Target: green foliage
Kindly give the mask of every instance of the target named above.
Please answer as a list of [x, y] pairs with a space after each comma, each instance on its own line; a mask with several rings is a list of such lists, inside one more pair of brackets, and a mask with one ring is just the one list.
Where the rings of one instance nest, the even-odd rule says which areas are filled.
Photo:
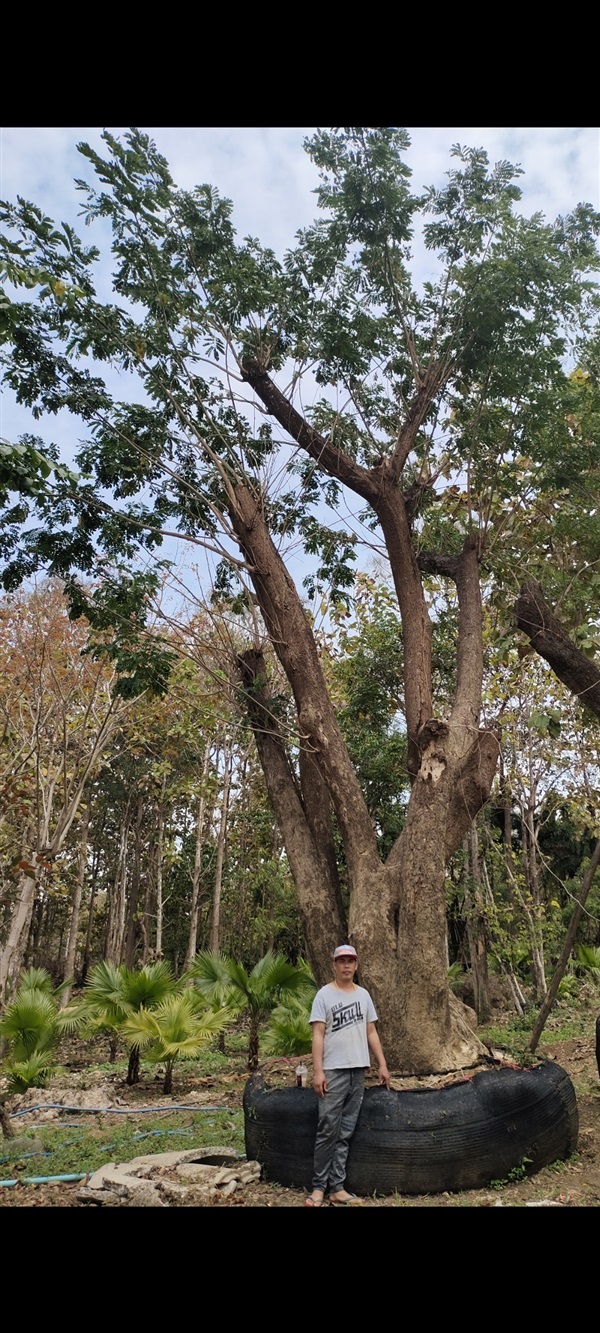
[[600, 948], [583, 944], [579, 944], [577, 948], [577, 964], [588, 973], [599, 986], [600, 984]]
[[69, 1019], [59, 1010], [58, 1001], [64, 985], [55, 989], [48, 973], [42, 968], [29, 968], [21, 974], [13, 1000], [6, 1008], [0, 1022], [0, 1038], [7, 1043], [7, 1053], [3, 1063], [3, 1069], [8, 1078], [8, 1092], [21, 1092], [32, 1086], [45, 1086], [55, 1067], [54, 1052], [61, 1033], [70, 1027]]
[[489, 1182], [489, 1187], [496, 1190], [502, 1189], [508, 1184], [520, 1182], [527, 1177], [527, 1166], [531, 1164], [532, 1159], [525, 1156], [520, 1163], [511, 1169], [503, 1179], [495, 1179]]
[[262, 1038], [261, 1049], [265, 1055], [293, 1057], [309, 1054], [312, 1046], [312, 1031], [309, 1019], [312, 1003], [312, 997], [294, 996], [284, 1004], [278, 1005], [271, 1011], [269, 1022]]
[[[85, 984], [83, 996], [63, 1011], [63, 1021], [69, 1022], [92, 1033], [105, 1032], [110, 1034], [112, 1056], [116, 1055], [116, 1044], [123, 1035], [125, 1021], [143, 1010], [152, 1010], [169, 996], [181, 989], [182, 983], [176, 980], [169, 964], [163, 961], [145, 965], [139, 969], [130, 969], [123, 965], [117, 966], [109, 961], [103, 961], [93, 967]], [[135, 1049], [130, 1056], [129, 1082], [137, 1081], [137, 1053]]]
[[203, 951], [197, 955], [189, 970], [189, 976], [208, 1002], [216, 1006], [226, 1005], [231, 998], [238, 1010], [247, 1009], [250, 1019], [250, 1029], [248, 1047], [248, 1069], [255, 1068], [258, 1060], [259, 1025], [277, 1006], [293, 997], [313, 996], [316, 990], [316, 984], [306, 964], [302, 963], [296, 968], [287, 961], [283, 955], [268, 951], [250, 972], [233, 959], [220, 954]]
[[[589, 559], [566, 598], [574, 615], [582, 587], [589, 594], [598, 554], [597, 524], [585, 521], [597, 498], [598, 452], [597, 213], [585, 202], [553, 222], [518, 212], [520, 169], [503, 160], [492, 166], [482, 148], [455, 145], [446, 185], [416, 193], [411, 187], [409, 134], [398, 127], [345, 127], [318, 131], [304, 145], [320, 174], [315, 223], [301, 231], [282, 262], [255, 238], [236, 239], [230, 203], [208, 184], [179, 190], [150, 137], [133, 128], [121, 141], [105, 131], [103, 154], [79, 144], [89, 178], [78, 180], [86, 223], [105, 217], [113, 231], [113, 301], [104, 303], [93, 286], [94, 251], [24, 200], [1, 204], [0, 266], [27, 297], [2, 306], [8, 384], [34, 417], [70, 410], [89, 431], [78, 458], [79, 475], [51, 471], [40, 488], [34, 475], [55, 462], [13, 455], [14, 478], [40, 519], [24, 528], [13, 518], [4, 529], [5, 587], [14, 586], [41, 564], [64, 576], [73, 569], [104, 578], [115, 563], [124, 582], [142, 577], [130, 569], [140, 546], [155, 554], [167, 526], [194, 540], [214, 539], [227, 506], [227, 481], [264, 475], [279, 446], [279, 432], [268, 420], [257, 430], [235, 405], [227, 380], [228, 365], [251, 366], [295, 384], [308, 366], [326, 392], [306, 412], [315, 428], [346, 456], [368, 468], [389, 456], [427, 374], [433, 385], [404, 473], [410, 516], [418, 521], [418, 548], [454, 553], [473, 529], [501, 581], [519, 558], [545, 572], [557, 537], [573, 549], [575, 518]], [[349, 602], [357, 537], [339, 527], [340, 478], [321, 475], [312, 458], [286, 462], [290, 488], [264, 498], [275, 532], [297, 533], [317, 565], [311, 583]], [[123, 650], [111, 643], [124, 679], [163, 688], [170, 663], [137, 660], [131, 631], [109, 589], [99, 594], [124, 636]], [[410, 239], [418, 227], [430, 252], [432, 276], [420, 291], [411, 273]], [[105, 365], [139, 382], [139, 401], [114, 401], [99, 371]]]
[[232, 1015], [224, 1007], [217, 1010], [208, 1010], [200, 1008], [200, 997], [191, 990], [181, 993], [168, 995], [157, 1003], [153, 1009], [147, 1009], [142, 1005], [125, 1019], [121, 1026], [121, 1031], [127, 1044], [133, 1048], [137, 1047], [151, 1063], [165, 1063], [164, 1093], [170, 1093], [172, 1086], [173, 1066], [177, 1060], [195, 1059], [202, 1048], [210, 1042], [232, 1019]]
[[460, 961], [455, 961], [450, 966], [448, 970], [448, 978], [450, 987], [454, 992], [465, 976], [464, 969]]

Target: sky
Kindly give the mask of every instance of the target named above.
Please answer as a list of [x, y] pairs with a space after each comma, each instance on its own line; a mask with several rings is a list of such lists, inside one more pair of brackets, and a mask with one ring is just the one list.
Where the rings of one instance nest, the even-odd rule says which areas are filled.
[[[240, 238], [251, 234], [274, 249], [280, 258], [293, 243], [296, 230], [309, 224], [316, 215], [317, 172], [302, 146], [313, 127], [139, 127], [149, 134], [168, 162], [174, 180], [182, 189], [208, 182], [234, 202], [233, 221]], [[578, 202], [589, 202], [600, 211], [600, 127], [408, 127], [412, 145], [406, 158], [413, 171], [412, 185], [416, 192], [431, 184], [442, 185], [453, 162], [449, 153], [454, 144], [485, 148], [492, 163], [505, 158], [525, 171], [519, 182], [523, 195], [519, 208], [526, 214], [542, 212], [548, 220], [570, 211]], [[102, 127], [27, 127], [0, 127], [0, 199], [15, 200], [18, 194], [38, 204], [55, 222], [69, 221], [87, 240], [108, 252], [111, 237], [106, 221], [86, 229], [80, 216], [81, 196], [73, 185], [74, 177], [91, 177], [92, 169], [76, 150], [82, 140], [103, 153]], [[70, 462], [81, 427], [72, 419], [34, 422], [5, 389], [0, 398], [0, 437], [13, 441], [26, 431], [60, 443], [63, 459]], [[427, 252], [417, 248], [415, 266], [419, 277], [429, 277]], [[109, 132], [120, 138], [128, 127], [108, 127]], [[111, 299], [108, 280], [106, 290], [99, 289], [104, 299]]]

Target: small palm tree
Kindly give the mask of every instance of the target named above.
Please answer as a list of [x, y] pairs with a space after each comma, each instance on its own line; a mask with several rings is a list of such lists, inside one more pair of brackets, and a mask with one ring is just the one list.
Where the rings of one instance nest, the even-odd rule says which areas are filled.
[[8, 1076], [10, 1092], [21, 1092], [32, 1086], [45, 1086], [54, 1068], [53, 1052], [60, 1035], [74, 1026], [74, 1020], [59, 1009], [59, 999], [62, 987], [54, 988], [49, 974], [43, 969], [29, 969], [22, 974], [13, 1000], [7, 1007], [0, 1023], [0, 1036], [8, 1048], [8, 1055], [4, 1062], [4, 1069]]
[[[180, 987], [168, 963], [161, 961], [147, 965], [137, 970], [104, 961], [92, 967], [84, 988], [84, 996], [62, 1013], [66, 1015], [77, 1014], [80, 1022], [84, 1020], [90, 1031], [107, 1031], [110, 1035], [110, 1061], [114, 1062], [123, 1024], [128, 1017], [138, 1012], [141, 1008], [152, 1009], [168, 995]], [[139, 1081], [140, 1050], [132, 1045], [129, 1055], [129, 1061], [126, 1081], [129, 1086]]]
[[122, 1025], [122, 1033], [130, 1048], [138, 1047], [152, 1063], [165, 1063], [165, 1073], [163, 1092], [168, 1095], [172, 1090], [173, 1067], [177, 1059], [194, 1059], [231, 1018], [231, 1014], [224, 1010], [201, 1009], [199, 999], [192, 990], [167, 995], [152, 1011], [141, 1007], [127, 1018]]
[[259, 1062], [259, 1025], [276, 1007], [292, 996], [316, 992], [316, 984], [306, 964], [302, 963], [296, 968], [280, 953], [268, 951], [249, 973], [231, 958], [224, 955], [205, 951], [196, 955], [188, 974], [210, 1004], [225, 1004], [228, 997], [234, 998], [239, 1008], [248, 1010], [250, 1023], [247, 1066], [249, 1071], [256, 1069]]

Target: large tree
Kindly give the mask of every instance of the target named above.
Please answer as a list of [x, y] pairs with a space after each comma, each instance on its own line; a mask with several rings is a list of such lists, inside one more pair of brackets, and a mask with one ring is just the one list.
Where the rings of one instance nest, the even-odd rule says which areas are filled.
[[[120, 141], [105, 133], [106, 158], [80, 145], [97, 183], [80, 182], [88, 218], [109, 217], [113, 230], [113, 303], [97, 298], [92, 274], [96, 253], [23, 200], [3, 208], [5, 262], [13, 285], [28, 284], [29, 297], [8, 307], [9, 384], [35, 415], [71, 409], [88, 428], [78, 460], [81, 482], [56, 472], [26, 502], [42, 519], [22, 536], [23, 505], [7, 513], [3, 538], [6, 587], [43, 562], [69, 580], [75, 608], [115, 631], [111, 651], [130, 682], [153, 675], [151, 655], [135, 655], [152, 576], [133, 566], [140, 546], [156, 553], [168, 531], [218, 553], [217, 592], [245, 612], [250, 640], [238, 658], [246, 705], [294, 880], [314, 974], [325, 980], [332, 948], [346, 928], [361, 957], [361, 978], [375, 995], [388, 1062], [416, 1074], [469, 1065], [479, 1044], [448, 987], [444, 884], [447, 863], [490, 793], [499, 753], [498, 727], [482, 710], [483, 647], [482, 586], [501, 603], [548, 562], [556, 527], [555, 497], [580, 487], [579, 512], [591, 512], [597, 487], [597, 358], [594, 353], [598, 216], [588, 204], [553, 222], [519, 214], [518, 171], [503, 161], [491, 167], [483, 150], [456, 148], [446, 187], [411, 193], [407, 134], [400, 129], [320, 130], [305, 146], [321, 174], [319, 217], [281, 261], [252, 237], [237, 243], [229, 203], [208, 185], [180, 192], [155, 146], [136, 130]], [[403, 699], [410, 792], [403, 829], [383, 859], [375, 826], [336, 715], [306, 596], [326, 588], [337, 603], [350, 598], [361, 534], [388, 559], [402, 624]], [[447, 603], [454, 628], [452, 694], [434, 698], [436, 627]], [[410, 241], [418, 227], [431, 256], [432, 279], [418, 286], [411, 276]], [[292, 690], [294, 724], [267, 667], [267, 637]], [[285, 551], [300, 540], [309, 559], [304, 591], [297, 586]], [[122, 372], [126, 386], [117, 402], [98, 371], [101, 361]], [[76, 582], [75, 571], [106, 575], [90, 602]], [[589, 588], [585, 564], [564, 574]], [[137, 378], [143, 391], [139, 402], [128, 376]]]

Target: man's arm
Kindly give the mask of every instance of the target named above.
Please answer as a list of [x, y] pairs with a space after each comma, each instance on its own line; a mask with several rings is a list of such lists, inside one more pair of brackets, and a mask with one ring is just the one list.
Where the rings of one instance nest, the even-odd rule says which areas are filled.
[[386, 1088], [390, 1089], [390, 1077], [377, 1030], [374, 1022], [367, 1023], [367, 1037], [369, 1048], [373, 1056], [377, 1063], [379, 1079], [379, 1084], [385, 1084]]
[[325, 1022], [313, 1021], [312, 1026], [312, 1049], [313, 1071], [313, 1087], [318, 1096], [323, 1097], [327, 1089], [327, 1085], [323, 1067], [324, 1038], [326, 1025]]

